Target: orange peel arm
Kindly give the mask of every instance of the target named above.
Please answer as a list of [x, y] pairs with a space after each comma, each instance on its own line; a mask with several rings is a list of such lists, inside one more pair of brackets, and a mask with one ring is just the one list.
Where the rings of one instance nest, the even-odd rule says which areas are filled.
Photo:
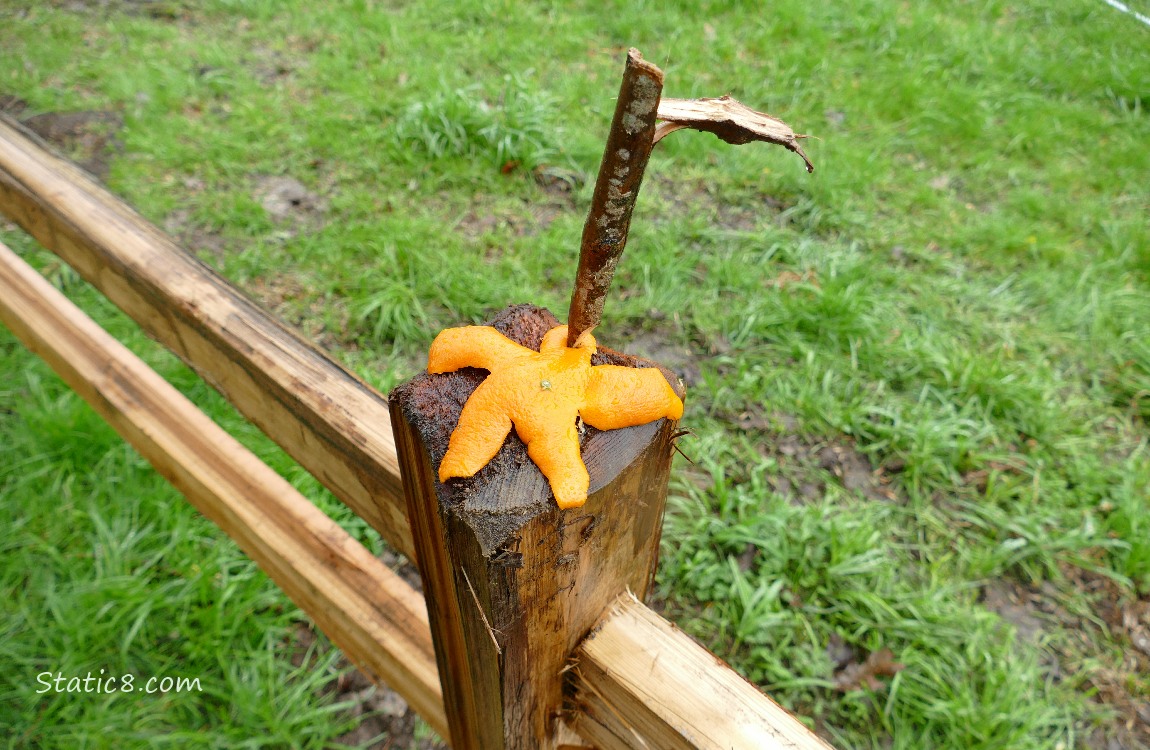
[[[543, 338], [540, 347], [540, 352], [556, 351], [567, 349], [568, 325], [560, 325], [549, 330]], [[594, 353], [598, 344], [589, 329], [580, 335], [574, 348], [589, 349]]]
[[570, 429], [564, 432], [548, 432], [527, 443], [528, 455], [548, 480], [558, 506], [562, 509], [582, 506], [586, 502], [589, 488], [589, 475], [581, 456], [578, 433], [573, 420]]
[[491, 376], [479, 385], [466, 402], [456, 427], [451, 434], [448, 449], [439, 467], [439, 476], [441, 483], [453, 477], [471, 477], [486, 465], [498, 452], [512, 427], [512, 422], [503, 406], [500, 391], [494, 385]]
[[680, 419], [683, 412], [683, 403], [658, 368], [634, 368], [610, 365], [599, 365], [591, 368], [584, 406], [580, 410], [580, 415], [586, 423], [600, 430], [607, 430], [641, 425], [661, 418]]
[[508, 339], [491, 326], [466, 326], [445, 329], [436, 336], [430, 348], [428, 362], [428, 372], [434, 374], [452, 372], [464, 367], [475, 367], [493, 371], [500, 363], [516, 357], [535, 353]]

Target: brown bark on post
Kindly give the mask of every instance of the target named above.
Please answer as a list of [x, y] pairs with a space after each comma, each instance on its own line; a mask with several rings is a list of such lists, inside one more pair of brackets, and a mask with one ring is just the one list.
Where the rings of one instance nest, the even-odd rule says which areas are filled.
[[[436, 471], [465, 400], [486, 374], [480, 370], [467, 369], [446, 375], [422, 375], [392, 391], [391, 409], [410, 518], [427, 601], [454, 748], [555, 749], [560, 741], [564, 675], [570, 655], [620, 593], [629, 590], [641, 597], [648, 591], [656, 564], [672, 451], [673, 422], [662, 420], [644, 426], [601, 432], [588, 427], [581, 446], [591, 479], [588, 502], [581, 508], [558, 510], [546, 481], [513, 431], [494, 460], [474, 477], [439, 483]], [[520, 344], [537, 349], [544, 333], [558, 322], [549, 312], [528, 305], [506, 309], [491, 324]], [[655, 364], [602, 349], [592, 363], [650, 367]], [[663, 372], [680, 392], [676, 377]]]

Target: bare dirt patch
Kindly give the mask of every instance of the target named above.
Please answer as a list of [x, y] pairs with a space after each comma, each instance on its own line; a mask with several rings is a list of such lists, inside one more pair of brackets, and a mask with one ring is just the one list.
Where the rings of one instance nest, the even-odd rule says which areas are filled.
[[[1145, 750], [1150, 748], [1150, 597], [1135, 598], [1112, 579], [1084, 569], [1068, 566], [1065, 570], [1074, 587], [1087, 594], [1094, 615], [1068, 618], [1066, 627], [1075, 629], [1075, 635], [1086, 642], [1082, 648], [1089, 655], [1089, 637], [1092, 631], [1100, 629], [1122, 648], [1121, 663], [1092, 668], [1088, 676], [1086, 685], [1096, 690], [1095, 699], [1114, 712], [1113, 718], [1089, 738], [1088, 747], [1110, 750]], [[1076, 648], [1063, 657], [1078, 657]]]
[[144, 16], [158, 20], [176, 22], [188, 22], [192, 20], [192, 9], [188, 0], [49, 0], [48, 5], [73, 13], [86, 13], [101, 12], [106, 14], [115, 13]]
[[477, 242], [490, 239], [492, 235], [502, 234], [520, 237], [534, 236], [545, 230], [562, 213], [557, 207], [550, 205], [542, 205], [524, 201], [518, 206], [499, 205], [497, 201], [488, 196], [477, 196], [464, 213], [453, 225], [453, 229], [461, 234], [468, 240]]
[[195, 175], [187, 175], [180, 177], [170, 175], [174, 184], [186, 191], [181, 197], [180, 206], [167, 215], [162, 222], [163, 229], [175, 239], [178, 245], [201, 257], [206, 255], [217, 261], [221, 260], [230, 249], [228, 241], [217, 231], [196, 221], [190, 207], [197, 197], [209, 189], [203, 179]]
[[19, 118], [22, 124], [67, 157], [101, 181], [107, 180], [111, 161], [124, 147], [117, 137], [123, 126], [123, 118], [117, 111], [96, 111], [50, 112], [31, 114], [26, 102], [17, 96], [0, 94], [0, 112]]
[[[192, 210], [185, 208], [177, 208], [165, 217], [162, 223], [164, 230], [175, 239], [178, 245], [201, 257], [206, 255], [218, 261], [229, 251], [228, 242], [222, 235], [210, 228], [199, 224], [193, 218]], [[192, 194], [203, 190], [203, 185], [194, 178], [187, 178], [184, 185]]]
[[[416, 738], [416, 714], [398, 693], [386, 686], [373, 684], [366, 676], [341, 657], [337, 667], [342, 673], [322, 689], [321, 694], [332, 697], [333, 702], [348, 704], [347, 715], [361, 720], [355, 729], [333, 739], [333, 743], [370, 750], [447, 750], [447, 745], [442, 742], [424, 738]], [[309, 661], [309, 651], [312, 661], [332, 646], [324, 643], [310, 626], [300, 623], [296, 628], [287, 647], [291, 649], [291, 661], [297, 668]]]
[[760, 454], [773, 459], [778, 467], [777, 473], [767, 479], [775, 492], [796, 502], [814, 502], [823, 498], [828, 481], [834, 481], [847, 491], [856, 492], [871, 500], [894, 501], [900, 499], [891, 481], [898, 467], [885, 465], [876, 467], [851, 439], [845, 436], [826, 438], [798, 431], [798, 421], [792, 416], [781, 413], [768, 413], [757, 404], [748, 404], [744, 409], [720, 413], [735, 429], [755, 437]]
[[[1147, 694], [1146, 676], [1150, 674], [1150, 598], [1135, 598], [1112, 579], [1085, 569], [1067, 565], [1063, 569], [1066, 578], [1058, 583], [1048, 581], [1033, 585], [1009, 579], [994, 579], [983, 585], [981, 604], [1014, 626], [1019, 642], [1031, 644], [1043, 653], [1046, 668], [1052, 679], [1081, 679], [1083, 689], [1092, 692], [1095, 704], [1111, 716], [1084, 738], [1084, 746], [1090, 750], [1141, 750], [1150, 747], [1150, 698]], [[1118, 663], [1103, 656], [1107, 650], [1100, 643], [1116, 643], [1122, 651]], [[1087, 609], [1080, 608], [1084, 597]]]
[[685, 345], [674, 343], [672, 339], [656, 330], [633, 333], [624, 339], [625, 343], [619, 347], [621, 351], [660, 363], [670, 370], [681, 379], [688, 388], [699, 385], [702, 381], [698, 352]]
[[[293, 76], [297, 70], [305, 64], [307, 59], [305, 55], [297, 55], [262, 44], [258, 44], [251, 48], [249, 53], [251, 57], [246, 61], [246, 65], [263, 87], [272, 88]], [[250, 29], [250, 23], [246, 23], [246, 27]], [[315, 50], [306, 50], [310, 52]]]
[[[253, 278], [244, 284], [244, 291], [268, 311], [295, 328], [306, 338], [329, 353], [352, 353], [360, 350], [357, 341], [348, 334], [352, 327], [349, 322], [350, 316], [345, 300], [331, 300], [318, 293], [292, 271], [277, 271]], [[397, 358], [393, 355], [381, 369], [395, 368], [399, 366]]]
[[0, 93], [0, 112], [4, 113], [12, 117], [19, 117], [27, 108], [27, 102], [20, 98], [14, 95]]
[[[872, 500], [893, 501], [900, 499], [891, 481], [904, 467], [898, 460], [891, 460], [876, 467], [848, 436], [826, 438], [801, 432], [797, 418], [784, 413], [772, 412], [759, 403], [746, 403], [734, 408], [712, 410], [710, 415], [726, 422], [732, 430], [752, 437], [760, 454], [773, 459], [779, 469], [769, 480], [775, 492], [796, 502], [814, 502], [823, 499], [828, 481], [836, 482], [846, 490], [859, 493]], [[689, 389], [704, 383], [700, 363], [721, 355], [737, 356], [730, 343], [722, 337], [684, 336], [677, 319], [667, 317], [661, 311], [651, 310], [643, 326], [621, 331], [619, 350], [657, 362], [680, 377]], [[723, 366], [719, 364], [718, 373], [723, 374]], [[700, 475], [700, 481], [710, 481]]]
[[997, 614], [1005, 621], [1014, 627], [1019, 641], [1035, 645], [1039, 643], [1050, 624], [1050, 613], [1043, 611], [1042, 599], [1040, 595], [1017, 582], [1006, 579], [994, 579], [984, 586], [981, 597], [981, 603], [989, 610]]
[[679, 180], [663, 175], [653, 177], [648, 187], [649, 195], [659, 206], [664, 219], [677, 216], [698, 215], [707, 218], [710, 225], [720, 229], [742, 232], [753, 231], [764, 222], [777, 221], [787, 207], [785, 202], [773, 196], [761, 194], [749, 199], [741, 197], [736, 201], [724, 197], [714, 185], [702, 179], [690, 180]]
[[264, 209], [272, 220], [278, 223], [295, 227], [319, 223], [328, 208], [327, 201], [309, 190], [298, 180], [290, 176], [257, 176], [252, 193], [253, 197]]
[[306, 296], [306, 290], [297, 278], [289, 274], [274, 273], [266, 276], [257, 277], [245, 286], [245, 290], [264, 306], [268, 310], [283, 318], [294, 317], [286, 314], [293, 303], [297, 303]]
[[580, 173], [555, 167], [541, 166], [532, 171], [532, 178], [539, 187], [541, 196], [522, 200], [513, 205], [501, 204], [492, 196], [476, 195], [464, 213], [453, 225], [453, 229], [472, 241], [479, 241], [493, 234], [504, 233], [519, 237], [535, 236], [546, 231], [558, 218], [578, 212], [577, 195], [585, 179]]

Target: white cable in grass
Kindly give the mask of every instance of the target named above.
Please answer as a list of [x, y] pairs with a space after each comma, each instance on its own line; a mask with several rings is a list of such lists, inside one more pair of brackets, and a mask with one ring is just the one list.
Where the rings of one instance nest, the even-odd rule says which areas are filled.
[[1150, 26], [1150, 17], [1132, 9], [1127, 5], [1119, 0], [1102, 0], [1107, 4], [1120, 11], [1131, 15], [1145, 25]]

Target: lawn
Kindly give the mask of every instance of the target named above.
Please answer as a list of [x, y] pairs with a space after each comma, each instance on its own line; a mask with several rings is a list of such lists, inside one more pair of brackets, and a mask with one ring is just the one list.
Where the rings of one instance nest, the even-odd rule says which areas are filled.
[[[676, 460], [656, 602], [664, 612], [840, 748], [1133, 748], [1150, 746], [1150, 123], [1150, 27], [1099, 0], [920, 2], [691, 2], [569, 3], [208, 0], [0, 2], [0, 105], [99, 174], [117, 194], [382, 391], [416, 373], [437, 330], [485, 319], [510, 302], [535, 302], [565, 316], [581, 232], [627, 46], [636, 46], [667, 72], [667, 97], [731, 95], [808, 133], [813, 176], [792, 153], [758, 144], [732, 148], [703, 133], [675, 133], [655, 149], [598, 339], [605, 345], [656, 358], [684, 375], [688, 390], [683, 459]], [[311, 635], [305, 618], [223, 534], [200, 517], [10, 333], [0, 329], [0, 714], [11, 748], [370, 746], [383, 703], [355, 690], [337, 651]], [[0, 222], [0, 237], [61, 286], [75, 301], [374, 549], [385, 554], [376, 536], [129, 320], [13, 226]], [[202, 690], [158, 695], [43, 692], [37, 674], [86, 675], [198, 676]], [[434, 741], [407, 717], [390, 725], [404, 743], [426, 747]]]

